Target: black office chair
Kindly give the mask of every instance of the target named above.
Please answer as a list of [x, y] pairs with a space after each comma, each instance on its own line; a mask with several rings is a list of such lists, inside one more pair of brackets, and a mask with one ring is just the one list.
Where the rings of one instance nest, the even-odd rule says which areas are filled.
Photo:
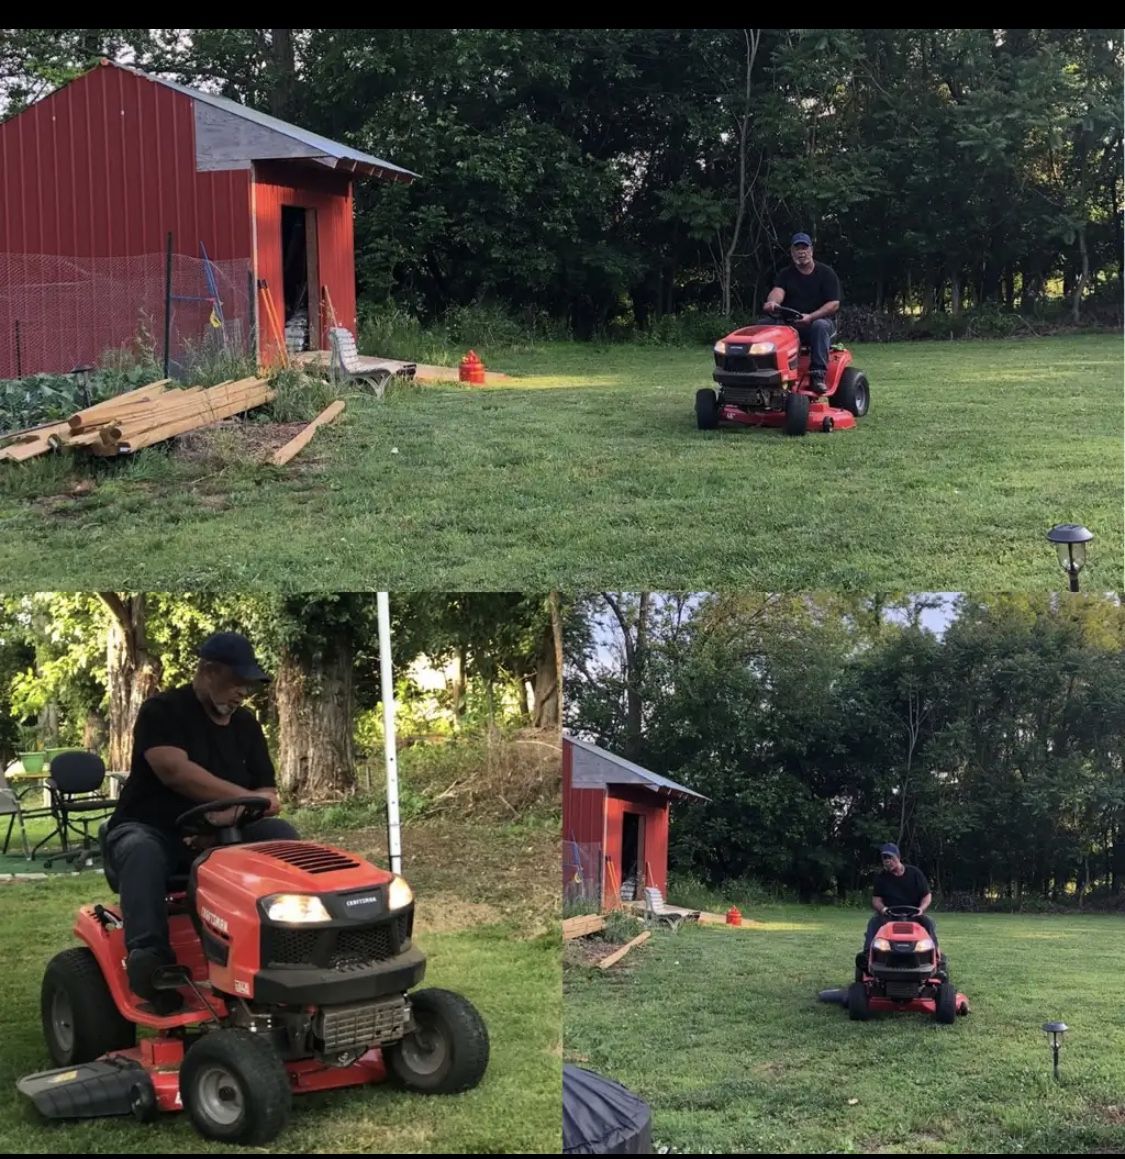
[[[45, 783], [51, 798], [51, 811], [56, 823], [55, 830], [35, 846], [36, 850], [58, 832], [62, 842], [63, 852], [44, 859], [44, 867], [48, 869], [54, 861], [78, 862], [101, 853], [91, 841], [89, 827], [92, 822], [102, 820], [116, 805], [108, 796], [98, 792], [103, 787], [106, 771], [102, 758], [93, 752], [75, 750], [56, 755], [50, 762], [50, 779]], [[72, 850], [70, 838], [72, 834], [81, 837], [79, 848]]]

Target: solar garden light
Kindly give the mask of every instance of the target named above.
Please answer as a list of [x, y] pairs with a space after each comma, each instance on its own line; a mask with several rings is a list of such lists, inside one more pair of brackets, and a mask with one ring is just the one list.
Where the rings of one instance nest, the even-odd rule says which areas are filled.
[[1086, 543], [1094, 538], [1094, 534], [1083, 526], [1075, 524], [1060, 524], [1053, 527], [1047, 534], [1048, 540], [1055, 544], [1060, 564], [1069, 577], [1071, 592], [1079, 592], [1078, 575], [1086, 561]]
[[1059, 1081], [1059, 1053], [1063, 1038], [1068, 1029], [1065, 1023], [1058, 1021], [1044, 1023], [1042, 1029], [1048, 1036], [1053, 1055], [1053, 1071], [1055, 1080]]

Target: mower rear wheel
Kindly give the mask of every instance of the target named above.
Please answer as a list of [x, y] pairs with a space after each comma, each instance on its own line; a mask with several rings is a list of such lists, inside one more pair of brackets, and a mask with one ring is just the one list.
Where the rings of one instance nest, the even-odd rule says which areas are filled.
[[865, 374], [850, 365], [844, 369], [838, 386], [832, 400], [834, 405], [848, 411], [858, 418], [866, 415], [869, 408], [870, 398], [868, 381]]
[[935, 1006], [934, 1018], [940, 1023], [949, 1024], [955, 1022], [957, 1015], [957, 994], [953, 985], [947, 981], [942, 983], [939, 989]]
[[69, 1066], [92, 1061], [107, 1052], [126, 1049], [136, 1044], [136, 1026], [121, 1015], [93, 951], [86, 946], [76, 946], [60, 952], [48, 964], [41, 987], [41, 1021], [48, 1052], [57, 1066]]
[[180, 1069], [180, 1093], [182, 1102], [199, 1134], [204, 1138], [247, 1145], [263, 1145], [277, 1138], [288, 1122], [292, 1098], [290, 1082], [277, 1050], [269, 1039], [239, 1027], [208, 1032], [189, 1048]]
[[460, 995], [443, 989], [429, 988], [410, 995], [415, 1030], [400, 1041], [387, 1047], [385, 1053], [391, 1072], [404, 1087], [423, 1093], [447, 1094], [470, 1089], [478, 1085], [488, 1065], [490, 1049], [487, 1029], [479, 1014], [469, 1001]]
[[849, 988], [847, 1006], [849, 1018], [853, 1020], [863, 1021], [869, 1019], [870, 1011], [866, 988], [861, 982], [854, 982]]
[[716, 429], [719, 424], [719, 412], [717, 398], [714, 390], [707, 388], [702, 388], [697, 391], [695, 405], [698, 428], [702, 430]]
[[792, 436], [801, 436], [806, 434], [811, 402], [809, 395], [794, 392], [787, 395], [785, 410], [786, 414], [785, 427], [785, 434]]

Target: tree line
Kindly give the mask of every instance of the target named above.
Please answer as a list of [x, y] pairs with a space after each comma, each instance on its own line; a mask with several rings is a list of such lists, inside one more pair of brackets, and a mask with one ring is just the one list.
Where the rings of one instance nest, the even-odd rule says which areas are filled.
[[672, 808], [672, 867], [716, 885], [748, 879], [812, 900], [869, 894], [880, 843], [893, 840], [928, 876], [946, 904], [1125, 904], [1125, 609], [1117, 596], [963, 596], [934, 619], [942, 599], [913, 596], [685, 596], [650, 593], [603, 593], [583, 597], [568, 627], [566, 724], [568, 728], [711, 798]]
[[[211, 630], [239, 630], [248, 635], [272, 680], [254, 703], [276, 753], [279, 787], [303, 803], [349, 795], [356, 787], [357, 749], [382, 752], [381, 687], [375, 593], [337, 593], [320, 596], [224, 595], [205, 593], [68, 592], [0, 596], [0, 769], [19, 752], [73, 744], [103, 753], [111, 770], [129, 770], [133, 725], [142, 702], [157, 691], [190, 681], [197, 659], [194, 649]], [[564, 603], [556, 593], [422, 593], [390, 596], [392, 643], [400, 740], [458, 729], [486, 731], [512, 726], [557, 731], [561, 704], [561, 630]], [[411, 663], [420, 658], [451, 675], [428, 692], [410, 677]]]
[[428, 321], [465, 308], [493, 307], [517, 317], [525, 330], [561, 328], [578, 336], [659, 329], [664, 320], [691, 313], [743, 317], [758, 310], [796, 229], [812, 234], [818, 256], [841, 274], [850, 337], [892, 337], [904, 331], [892, 320], [927, 319], [925, 333], [961, 332], [957, 319], [973, 314], [977, 333], [987, 333], [990, 315], [1043, 314], [1062, 301], [1068, 316], [1120, 324], [1122, 272], [1122, 30], [1040, 29], [0, 29], [0, 109], [12, 114], [104, 55], [204, 87], [349, 143], [422, 174], [412, 187], [358, 183], [356, 235], [359, 288], [365, 311], [393, 308]]

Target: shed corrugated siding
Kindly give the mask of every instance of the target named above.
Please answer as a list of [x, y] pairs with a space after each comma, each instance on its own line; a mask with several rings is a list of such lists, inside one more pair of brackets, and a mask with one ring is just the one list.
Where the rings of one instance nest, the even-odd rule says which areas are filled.
[[125, 70], [99, 66], [0, 126], [0, 253], [93, 257], [127, 257], [164, 253], [167, 232], [172, 231], [175, 252], [199, 258], [201, 240], [213, 261], [250, 257], [252, 243], [248, 170], [196, 173], [193, 104], [188, 97]]
[[[666, 896], [667, 890], [668, 835], [670, 813], [669, 802], [654, 800], [651, 794], [622, 792], [611, 786], [605, 805], [606, 820], [605, 835], [605, 859], [613, 862], [616, 885], [620, 888], [622, 881], [623, 831], [624, 817], [627, 812], [641, 814], [644, 818], [644, 851], [646, 883], [656, 885]], [[604, 878], [608, 890], [610, 886], [608, 873]], [[646, 881], [650, 872], [652, 880]]]
[[572, 784], [572, 768], [573, 748], [564, 737], [563, 746], [563, 833], [564, 841], [593, 846], [601, 852], [603, 844], [604, 825], [605, 791], [598, 789], [575, 789]]
[[[317, 264], [321, 286], [327, 286], [339, 324], [356, 333], [356, 311], [353, 204], [351, 181], [346, 175], [312, 170], [275, 162], [256, 163], [253, 198], [257, 253], [257, 279], [266, 279], [281, 325], [284, 301], [281, 237], [281, 210], [284, 205], [317, 210]], [[260, 350], [263, 361], [276, 362], [276, 345], [263, 311], [259, 310], [261, 337]], [[326, 320], [322, 318], [320, 335], [310, 337], [321, 350], [327, 348]]]

